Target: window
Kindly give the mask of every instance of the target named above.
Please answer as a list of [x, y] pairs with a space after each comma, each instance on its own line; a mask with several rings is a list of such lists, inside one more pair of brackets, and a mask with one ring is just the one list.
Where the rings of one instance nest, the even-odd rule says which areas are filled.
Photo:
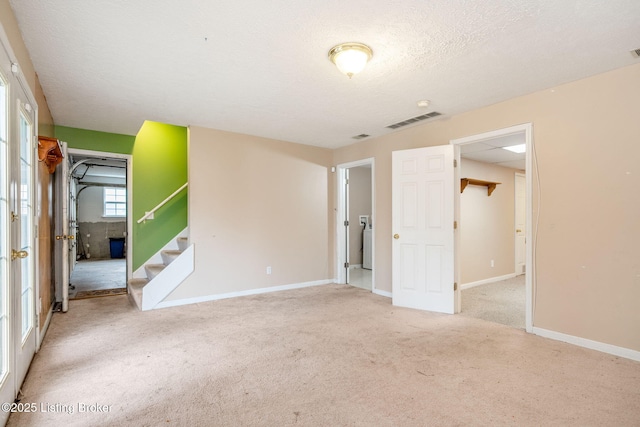
[[126, 217], [126, 188], [104, 187], [104, 217]]

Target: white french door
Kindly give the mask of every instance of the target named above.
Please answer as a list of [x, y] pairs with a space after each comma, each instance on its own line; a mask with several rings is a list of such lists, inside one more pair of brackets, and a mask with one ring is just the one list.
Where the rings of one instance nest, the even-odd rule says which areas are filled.
[[11, 402], [15, 398], [13, 394], [15, 381], [13, 371], [9, 369], [11, 359], [10, 355], [12, 347], [9, 342], [11, 321], [9, 317], [10, 313], [10, 276], [9, 272], [10, 256], [10, 221], [11, 213], [9, 197], [9, 180], [10, 176], [9, 163], [9, 144], [8, 140], [9, 114], [9, 85], [7, 71], [10, 64], [3, 49], [0, 49], [0, 94], [0, 229], [0, 277], [0, 402]]
[[12, 243], [11, 268], [13, 288], [17, 298], [13, 298], [14, 308], [14, 331], [17, 379], [21, 382], [25, 376], [34, 353], [36, 345], [35, 302], [35, 262], [36, 254], [34, 228], [35, 218], [35, 163], [34, 142], [37, 138], [35, 134], [35, 113], [20, 87], [12, 89], [17, 96], [15, 100], [16, 108], [12, 129], [14, 143], [9, 145], [13, 152], [10, 158], [13, 163], [13, 175], [10, 180], [10, 196], [13, 212], [11, 226]]
[[392, 271], [393, 305], [454, 314], [454, 179], [453, 146], [437, 146], [392, 152]]
[[[35, 219], [35, 175], [36, 107], [18, 79], [19, 68], [12, 63], [4, 43], [0, 44], [0, 257], [0, 402], [13, 402], [35, 352], [36, 344], [36, 319], [35, 306], [36, 294], [35, 263], [36, 258]], [[7, 419], [8, 414], [0, 412], [0, 423]]]

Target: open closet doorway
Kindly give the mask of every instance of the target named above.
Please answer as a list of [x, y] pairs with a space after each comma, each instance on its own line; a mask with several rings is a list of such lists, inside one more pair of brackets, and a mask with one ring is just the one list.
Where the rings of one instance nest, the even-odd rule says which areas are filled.
[[457, 310], [461, 315], [483, 319], [530, 331], [532, 327], [531, 230], [531, 206], [530, 187], [531, 159], [531, 125], [522, 125], [452, 141], [456, 146], [458, 165], [456, 173], [461, 185], [457, 206], [456, 269], [459, 296]]
[[338, 188], [337, 259], [337, 278], [339, 283], [347, 284], [375, 292], [374, 275], [374, 236], [375, 230], [374, 223], [374, 159], [366, 159], [361, 161], [342, 164], [337, 167], [338, 177]]
[[126, 293], [128, 272], [127, 265], [130, 249], [129, 241], [130, 219], [130, 193], [128, 175], [130, 156], [124, 155], [68, 149], [69, 169], [69, 202], [68, 217], [70, 234], [75, 237], [69, 243], [69, 273], [68, 295], [70, 300], [102, 296], [116, 295]]

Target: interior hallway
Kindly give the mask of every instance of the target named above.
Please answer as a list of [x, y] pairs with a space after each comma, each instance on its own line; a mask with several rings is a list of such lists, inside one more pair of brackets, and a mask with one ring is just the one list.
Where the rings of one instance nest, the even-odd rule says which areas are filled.
[[[156, 425], [284, 426], [294, 425], [315, 426], [360, 425], [364, 426], [539, 425], [583, 426], [588, 425], [634, 426], [640, 418], [640, 363], [533, 335], [503, 325], [456, 315], [437, 314], [391, 306], [389, 299], [352, 286], [328, 285], [243, 297], [144, 312], [136, 311], [123, 296], [70, 301], [70, 312], [54, 314], [50, 329], [23, 385], [22, 401], [66, 405], [74, 411], [15, 413], [9, 418], [8, 426], [126, 426]], [[77, 412], [79, 403], [108, 405], [108, 413]]]

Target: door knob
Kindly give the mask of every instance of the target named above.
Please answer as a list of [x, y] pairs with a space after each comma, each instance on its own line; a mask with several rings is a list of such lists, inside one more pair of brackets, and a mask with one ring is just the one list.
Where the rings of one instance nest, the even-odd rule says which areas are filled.
[[400, 235], [399, 237], [399, 234], [394, 234], [393, 238], [395, 239], [399, 239]]
[[28, 252], [23, 250], [21, 251], [17, 251], [14, 249], [12, 249], [11, 255], [11, 259], [12, 261], [18, 258], [23, 259], [27, 257], [28, 256]]

